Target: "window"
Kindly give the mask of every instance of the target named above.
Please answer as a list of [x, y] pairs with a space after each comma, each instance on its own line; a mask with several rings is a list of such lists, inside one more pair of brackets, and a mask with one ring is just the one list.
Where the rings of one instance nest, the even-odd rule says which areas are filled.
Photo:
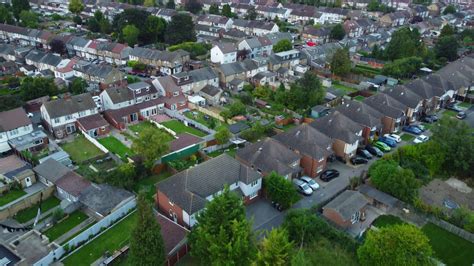
[[254, 181], [250, 184], [252, 187], [257, 185], [258, 184], [258, 180], [257, 180], [255, 181]]
[[54, 123], [60, 123], [60, 118], [55, 118], [54, 121]]
[[66, 120], [72, 120], [73, 118], [73, 116], [71, 115], [67, 115], [66, 118]]
[[175, 92], [174, 91], [173, 96], [179, 96], [179, 92]]
[[36, 145], [43, 144], [43, 139], [38, 139], [40, 140], [35, 140], [34, 143]]
[[86, 112], [84, 111], [80, 111], [79, 113], [79, 117], [85, 116], [86, 114]]
[[10, 131], [11, 135], [15, 135], [19, 133], [18, 129], [14, 129]]

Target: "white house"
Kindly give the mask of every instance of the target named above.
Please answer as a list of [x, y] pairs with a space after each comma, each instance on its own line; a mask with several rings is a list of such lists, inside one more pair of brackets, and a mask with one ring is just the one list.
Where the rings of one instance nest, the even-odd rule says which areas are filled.
[[237, 58], [237, 50], [235, 46], [231, 43], [217, 43], [211, 50], [211, 61], [212, 63], [225, 64], [229, 63], [236, 62]]
[[241, 41], [238, 45], [238, 50], [243, 51], [241, 50], [245, 50], [249, 52], [247, 56], [247, 57], [252, 58], [264, 56], [267, 56], [271, 54], [273, 48], [272, 41], [268, 38], [264, 36], [260, 37], [255, 37], [246, 39]]
[[32, 123], [30, 119], [27, 115], [23, 108], [16, 108], [8, 111], [0, 112], [0, 153], [2, 153], [10, 150], [11, 148], [8, 143], [8, 140], [20, 137], [29, 134], [33, 131], [33, 127]]

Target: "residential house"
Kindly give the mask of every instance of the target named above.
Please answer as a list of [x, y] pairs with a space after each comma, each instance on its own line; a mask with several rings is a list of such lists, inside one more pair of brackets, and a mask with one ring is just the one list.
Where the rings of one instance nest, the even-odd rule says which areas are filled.
[[223, 92], [223, 90], [218, 87], [211, 85], [207, 85], [199, 91], [198, 94], [205, 99], [208, 105], [215, 106], [220, 104]]
[[263, 57], [261, 56], [265, 57], [271, 54], [272, 52], [273, 47], [272, 43], [270, 39], [266, 37], [252, 37], [254, 38], [249, 38], [241, 41], [238, 45], [238, 50], [242, 51], [243, 50], [247, 52], [248, 52], [247, 57], [248, 58]]
[[153, 99], [136, 104], [127, 106], [119, 109], [109, 109], [104, 112], [104, 117], [111, 125], [120, 130], [124, 130], [128, 124], [134, 124], [162, 113], [165, 106], [167, 98], [159, 97], [160, 98]]
[[164, 76], [153, 80], [152, 82], [155, 87], [158, 91], [159, 95], [164, 96], [165, 107], [171, 110], [180, 110], [187, 109], [188, 105], [187, 106], [187, 101], [182, 90], [176, 83], [172, 76]]
[[97, 56], [99, 60], [107, 62], [107, 63], [121, 66], [126, 64], [129, 59], [129, 55], [132, 50], [128, 45], [119, 43], [111, 42], [99, 42], [96, 48], [97, 52]]
[[222, 43], [218, 43], [213, 46], [211, 50], [211, 61], [212, 63], [225, 64], [236, 62], [237, 58], [237, 50], [235, 46], [231, 43], [224, 42]]
[[395, 11], [397, 12], [388, 13], [381, 17], [379, 21], [382, 26], [387, 27], [396, 27], [408, 24], [410, 16], [406, 11]]
[[205, 14], [198, 17], [196, 22], [199, 25], [211, 26], [225, 29], [227, 30], [231, 28], [233, 21], [232, 19], [224, 16], [211, 14]]
[[330, 221], [343, 228], [346, 229], [359, 222], [364, 215], [364, 212], [369, 202], [360, 192], [349, 190], [345, 191], [323, 207], [323, 216], [330, 220]]
[[86, 212], [90, 214], [98, 219], [101, 219], [112, 213], [119, 208], [134, 199], [135, 199], [134, 193], [128, 191], [122, 188], [118, 188], [107, 184], [93, 184], [80, 191], [79, 202], [86, 207]]
[[278, 174], [290, 180], [295, 177], [299, 176], [301, 171], [300, 162], [301, 156], [276, 140], [271, 138], [267, 138], [263, 140], [252, 144], [238, 150], [235, 157], [237, 160], [265, 176], [274, 171]]
[[190, 94], [197, 93], [201, 90], [208, 85], [216, 87], [220, 86], [219, 85], [219, 81], [218, 76], [216, 72], [213, 68], [209, 67], [205, 67], [185, 72], [181, 72], [173, 75], [175, 82], [181, 89], [185, 94]]
[[406, 122], [412, 123], [418, 120], [422, 117], [423, 111], [423, 107], [424, 99], [419, 95], [410, 90], [404, 86], [400, 85], [386, 90], [383, 92], [388, 95], [394, 99], [407, 106], [407, 110], [405, 111], [408, 121]]
[[324, 44], [330, 41], [330, 33], [331, 32], [330, 28], [325, 27], [319, 28], [318, 29], [314, 27], [308, 26], [303, 29], [302, 34], [303, 39], [307, 41], [313, 42], [319, 44]]
[[348, 9], [336, 8], [326, 7], [322, 7], [318, 9], [318, 13], [319, 11], [321, 15], [319, 18], [315, 18], [315, 23], [325, 24], [328, 23], [330, 24], [335, 23], [339, 23], [343, 22], [345, 18], [347, 18], [348, 13]]
[[310, 67], [317, 68], [325, 68], [330, 65], [330, 62], [334, 53], [339, 49], [343, 47], [338, 43], [327, 43], [321, 45], [310, 47], [305, 48], [301, 50], [302, 54], [302, 57], [306, 58], [307, 63]]
[[48, 147], [49, 139], [47, 135], [40, 129], [37, 129], [28, 134], [23, 135], [12, 138], [8, 140], [8, 143], [15, 153], [26, 160], [30, 160], [30, 158], [25, 158], [25, 153], [35, 154], [39, 152]]
[[387, 5], [389, 7], [396, 8], [394, 9], [401, 10], [407, 10], [410, 5], [411, 3], [412, 5], [412, 0], [381, 0], [381, 4]]
[[332, 145], [332, 140], [324, 134], [312, 127], [306, 124], [304, 124], [293, 128], [288, 131], [276, 135], [273, 138], [284, 145], [292, 151], [301, 156], [300, 165], [303, 169], [304, 174], [314, 178], [322, 172], [326, 167], [328, 158], [333, 154]]
[[[25, 57], [25, 63], [29, 65], [32, 65], [36, 67], [38, 71], [49, 70], [54, 72], [63, 60], [60, 56], [54, 54], [43, 52], [39, 50], [31, 50]], [[66, 63], [70, 61], [69, 59], [64, 59]]]
[[73, 70], [74, 65], [78, 64], [78, 60], [77, 58], [73, 58], [71, 59], [67, 59], [63, 60], [59, 63], [54, 71], [55, 77], [66, 81], [74, 77], [74, 68]]
[[384, 116], [382, 119], [383, 128], [382, 133], [384, 134], [389, 133], [400, 130], [406, 121], [406, 105], [393, 98], [387, 94], [383, 93], [378, 93], [363, 100], [363, 102], [369, 106], [383, 114]]
[[110, 133], [110, 126], [108, 122], [99, 114], [95, 114], [89, 116], [78, 118], [76, 123], [78, 128], [79, 129], [90, 136], [94, 138], [96, 138], [106, 136]]
[[289, 9], [277, 7], [269, 6], [257, 6], [255, 10], [258, 14], [264, 18], [271, 19], [269, 20], [274, 20], [276, 17], [280, 20], [286, 20], [290, 16], [291, 10]]
[[157, 220], [160, 225], [160, 228], [163, 241], [164, 249], [167, 259], [166, 257], [165, 265], [169, 266], [173, 266], [177, 264], [187, 253], [189, 249], [187, 242], [187, 236], [190, 231], [186, 228], [176, 223], [177, 222], [172, 220], [171, 221], [172, 217], [166, 217], [160, 213], [156, 213]]
[[185, 65], [190, 59], [190, 54], [185, 51], [180, 49], [172, 52], [168, 51], [161, 51], [153, 49], [139, 47], [135, 47], [130, 53], [129, 60], [133, 61], [137, 61], [144, 64], [149, 66], [158, 68], [161, 73], [168, 75], [170, 75], [182, 72]]
[[263, 36], [270, 33], [274, 33], [279, 31], [279, 28], [277, 24], [272, 22], [266, 22], [264, 21], [252, 20], [234, 19], [232, 26], [232, 28], [245, 32], [248, 35], [259, 36]]
[[229, 189], [241, 196], [245, 204], [249, 204], [259, 196], [262, 186], [262, 176], [256, 171], [242, 164], [225, 153], [215, 158], [211, 159], [193, 167], [178, 173], [160, 182], [156, 186], [157, 190], [156, 203], [158, 209], [178, 223], [185, 226], [190, 227], [194, 226], [197, 222], [196, 217], [200, 211], [204, 209], [207, 202], [212, 201], [213, 197], [221, 193], [225, 186], [229, 186]]
[[419, 17], [424, 19], [428, 18], [430, 14], [429, 13], [429, 9], [424, 5], [416, 5], [412, 7], [411, 11], [413, 16]]
[[343, 27], [347, 36], [351, 38], [356, 38], [360, 37], [363, 33], [363, 28], [358, 24], [356, 20], [347, 20], [343, 23]]
[[268, 71], [269, 70], [275, 72], [276, 72], [281, 68], [286, 68], [290, 70], [291, 71], [293, 71], [296, 66], [301, 64], [305, 64], [306, 62], [305, 58], [301, 57], [301, 51], [293, 49], [293, 50], [286, 51], [273, 54], [269, 57]]
[[362, 136], [362, 126], [338, 111], [334, 111], [328, 115], [317, 119], [309, 125], [332, 139], [332, 147], [336, 156], [340, 156], [343, 160], [347, 160], [355, 155]]
[[33, 125], [30, 119], [27, 115], [23, 108], [18, 108], [2, 112], [0, 112], [0, 153], [8, 152], [11, 148], [8, 143], [8, 141], [13, 139], [27, 135], [33, 132]]
[[70, 41], [66, 43], [66, 47], [70, 56], [77, 56], [84, 59], [89, 57], [87, 48], [88, 46], [92, 41], [88, 39], [83, 38], [74, 36], [73, 38], [69, 40]]
[[245, 67], [240, 63], [242, 62], [233, 62], [235, 63], [223, 64], [222, 64], [215, 69], [219, 75], [219, 79], [221, 86], [226, 87], [228, 83], [232, 82], [234, 79], [243, 80], [247, 80], [246, 77], [246, 71]]
[[155, 16], [162, 18], [169, 23], [174, 15], [178, 14], [177, 10], [165, 8], [160, 8], [155, 14]]
[[90, 93], [83, 93], [85, 94], [75, 95], [68, 98], [64, 98], [44, 103], [40, 108], [41, 116], [45, 128], [57, 138], [62, 138], [76, 131], [76, 122], [79, 118], [97, 114], [99, 110]]
[[73, 65], [74, 76], [82, 78], [87, 81], [98, 85], [100, 89], [104, 89], [117, 86], [118, 85], [122, 85], [124, 80], [124, 76], [122, 72], [115, 68], [109, 65], [103, 64], [98, 65], [94, 64], [78, 64]]
[[300, 24], [303, 25], [307, 24], [310, 20], [314, 20], [314, 17], [317, 17], [321, 13], [317, 12], [316, 7], [307, 5], [302, 5], [289, 3], [284, 5], [284, 7], [290, 10], [292, 10], [291, 11], [288, 18], [288, 22], [296, 24]]

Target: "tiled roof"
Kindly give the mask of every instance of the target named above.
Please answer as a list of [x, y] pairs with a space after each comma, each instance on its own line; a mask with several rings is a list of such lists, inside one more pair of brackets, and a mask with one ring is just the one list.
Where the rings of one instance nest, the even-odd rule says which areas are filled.
[[31, 125], [32, 123], [23, 108], [19, 107], [21, 108], [18, 108], [2, 112], [0, 112], [0, 132], [4, 132], [8, 131], [25, 126]]

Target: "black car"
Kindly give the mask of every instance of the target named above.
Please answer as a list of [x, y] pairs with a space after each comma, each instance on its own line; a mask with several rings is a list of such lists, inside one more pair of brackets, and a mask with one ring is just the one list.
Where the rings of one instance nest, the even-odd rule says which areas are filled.
[[373, 157], [370, 152], [365, 149], [360, 148], [357, 150], [357, 154], [362, 157], [369, 160], [373, 158]]
[[381, 150], [373, 146], [369, 145], [368, 145], [364, 148], [368, 151], [373, 155], [378, 157], [382, 157], [384, 154]]
[[435, 115], [426, 115], [422, 117], [421, 120], [423, 122], [429, 123], [433, 123], [437, 121], [438, 121], [439, 118]]
[[337, 170], [333, 169], [328, 169], [321, 173], [320, 178], [323, 181], [327, 182], [339, 176], [339, 172]]
[[368, 160], [364, 158], [360, 157], [354, 157], [350, 159], [350, 160], [353, 165], [366, 164], [368, 163]]

